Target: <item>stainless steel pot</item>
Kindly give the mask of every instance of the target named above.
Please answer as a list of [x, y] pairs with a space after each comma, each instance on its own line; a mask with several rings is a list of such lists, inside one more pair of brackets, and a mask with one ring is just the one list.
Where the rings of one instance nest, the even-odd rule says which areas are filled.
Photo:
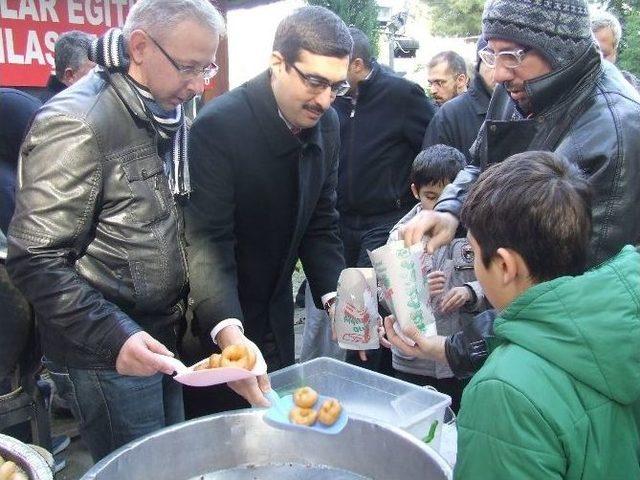
[[244, 479], [311, 479], [316, 480], [379, 479], [383, 480], [404, 479], [443, 480], [451, 478], [451, 469], [443, 459], [429, 447], [407, 433], [394, 427], [380, 425], [352, 414], [345, 429], [339, 435], [326, 435], [311, 431], [277, 429], [264, 422], [262, 410], [250, 409], [204, 417], [164, 429], [133, 442], [115, 452], [97, 464], [84, 476], [82, 480], [171, 479], [239, 480]]

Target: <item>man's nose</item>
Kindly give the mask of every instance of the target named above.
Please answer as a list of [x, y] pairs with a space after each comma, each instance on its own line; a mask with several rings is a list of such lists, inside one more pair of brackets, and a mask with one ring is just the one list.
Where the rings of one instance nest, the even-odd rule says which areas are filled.
[[499, 83], [512, 80], [514, 77], [513, 73], [513, 69], [508, 68], [503, 66], [501, 62], [497, 62], [494, 71], [494, 82]]
[[325, 110], [327, 110], [331, 105], [333, 98], [333, 96], [330, 88], [327, 88], [317, 95], [316, 100], [319, 105]]
[[204, 89], [206, 82], [202, 76], [203, 75], [198, 75], [189, 81], [189, 90], [194, 93], [192, 94], [195, 95], [201, 95], [204, 91]]

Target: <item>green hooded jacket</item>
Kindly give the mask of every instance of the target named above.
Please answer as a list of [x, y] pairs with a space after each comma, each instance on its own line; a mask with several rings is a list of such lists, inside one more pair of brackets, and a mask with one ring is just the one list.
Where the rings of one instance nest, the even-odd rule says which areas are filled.
[[628, 245], [616, 257], [579, 277], [564, 277], [533, 286], [513, 301], [494, 322], [495, 339], [490, 356], [465, 389], [458, 421], [458, 457], [454, 478], [469, 480], [572, 479], [591, 480], [640, 479], [640, 435], [638, 429], [640, 406], [640, 253]]

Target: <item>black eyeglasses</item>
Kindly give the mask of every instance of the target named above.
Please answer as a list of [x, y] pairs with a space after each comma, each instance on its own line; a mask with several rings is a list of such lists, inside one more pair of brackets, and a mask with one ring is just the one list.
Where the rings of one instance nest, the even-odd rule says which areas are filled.
[[200, 67], [181, 65], [174, 60], [160, 45], [155, 39], [145, 32], [151, 40], [158, 48], [161, 52], [177, 71], [186, 78], [191, 79], [201, 75], [205, 81], [209, 81], [218, 73], [219, 67], [213, 62], [204, 67]]
[[330, 89], [333, 96], [341, 96], [347, 93], [350, 87], [349, 83], [345, 80], [334, 83], [331, 83], [325, 79], [314, 75], [306, 74], [300, 70], [292, 63], [286, 63], [293, 68], [303, 81], [311, 93], [319, 94], [323, 92], [328, 88]]

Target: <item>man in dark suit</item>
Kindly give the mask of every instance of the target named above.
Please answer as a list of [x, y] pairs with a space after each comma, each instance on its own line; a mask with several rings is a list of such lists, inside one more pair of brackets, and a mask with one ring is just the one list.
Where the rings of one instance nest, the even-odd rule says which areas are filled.
[[[254, 341], [261, 350], [271, 371], [294, 363], [293, 309], [291, 277], [297, 258], [301, 259], [316, 304], [319, 308], [332, 306], [338, 277], [344, 266], [335, 205], [339, 149], [339, 126], [336, 113], [330, 107], [336, 95], [349, 88], [346, 80], [352, 41], [347, 26], [335, 14], [321, 7], [303, 7], [283, 20], [277, 29], [269, 69], [250, 81], [208, 104], [193, 123], [189, 145], [193, 193], [185, 214], [192, 301], [195, 317], [193, 327], [205, 350], [229, 345]], [[269, 389], [267, 377], [229, 386], [255, 404], [267, 403], [261, 393]], [[186, 393], [187, 414], [194, 416], [194, 410], [189, 408], [190, 393]], [[210, 404], [198, 413], [215, 410], [217, 406]]]

